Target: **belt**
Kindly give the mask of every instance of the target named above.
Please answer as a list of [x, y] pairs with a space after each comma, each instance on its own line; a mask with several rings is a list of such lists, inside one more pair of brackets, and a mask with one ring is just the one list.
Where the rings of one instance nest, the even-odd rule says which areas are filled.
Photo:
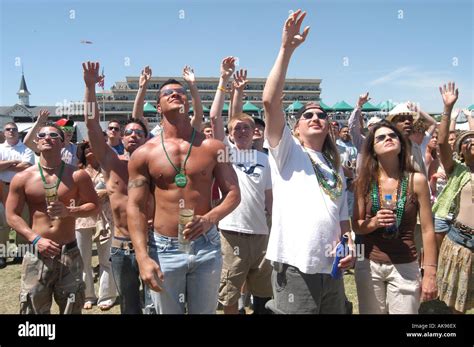
[[70, 250], [77, 247], [77, 240], [75, 240], [71, 242], [65, 245], [64, 245], [66, 250]]
[[261, 236], [264, 234], [256, 234], [244, 233], [232, 231], [226, 230], [220, 230], [221, 232], [225, 232], [227, 233], [236, 235], [244, 237], [259, 236], [259, 235]]
[[133, 250], [133, 245], [131, 240], [113, 238], [112, 241], [111, 247], [120, 248], [120, 249], [129, 250]]
[[456, 220], [454, 220], [453, 224], [460, 232], [465, 233], [472, 235], [474, 235], [474, 229], [465, 225], [461, 223]]

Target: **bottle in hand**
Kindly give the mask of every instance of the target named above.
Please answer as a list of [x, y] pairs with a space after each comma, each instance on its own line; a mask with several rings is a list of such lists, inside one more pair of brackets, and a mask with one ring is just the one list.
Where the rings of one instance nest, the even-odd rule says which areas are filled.
[[[396, 219], [396, 203], [393, 199], [391, 194], [385, 194], [382, 203], [381, 208], [384, 209], [391, 210], [394, 214]], [[387, 239], [393, 239], [398, 237], [398, 227], [396, 221], [395, 223], [385, 228], [384, 232], [383, 232], [382, 236]]]

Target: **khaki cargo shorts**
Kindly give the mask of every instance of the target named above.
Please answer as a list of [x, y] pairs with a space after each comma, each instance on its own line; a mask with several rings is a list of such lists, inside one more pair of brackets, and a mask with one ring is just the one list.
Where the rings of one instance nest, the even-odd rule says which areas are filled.
[[246, 282], [250, 293], [255, 296], [264, 298], [272, 296], [271, 276], [272, 268], [270, 261], [265, 258], [268, 241], [268, 235], [264, 235], [246, 234], [223, 230], [221, 230], [221, 243], [223, 258], [223, 264], [219, 292], [219, 302], [226, 306], [234, 305], [239, 300], [242, 285]]
[[22, 267], [20, 295], [20, 314], [49, 314], [51, 309], [53, 294], [56, 303], [58, 304], [60, 313], [64, 314], [67, 307], [67, 313], [76, 314], [80, 314], [85, 300], [85, 295], [84, 293], [85, 285], [82, 279], [83, 264], [79, 249], [77, 245], [68, 250], [64, 245], [60, 255], [53, 258], [47, 258], [38, 253], [34, 254], [29, 252], [24, 256]]

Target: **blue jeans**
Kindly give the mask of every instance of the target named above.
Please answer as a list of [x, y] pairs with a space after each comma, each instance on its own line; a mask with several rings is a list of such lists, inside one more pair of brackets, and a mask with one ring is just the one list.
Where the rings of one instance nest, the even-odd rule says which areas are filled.
[[128, 252], [123, 249], [115, 247], [111, 247], [111, 261], [113, 277], [120, 296], [120, 308], [122, 314], [142, 314], [140, 296], [140, 281], [138, 264], [136, 260], [134, 251]]
[[158, 263], [164, 275], [163, 289], [160, 293], [150, 290], [151, 296], [159, 314], [184, 314], [186, 306], [188, 314], [216, 314], [218, 294], [222, 265], [221, 243], [219, 233], [214, 225], [208, 232], [191, 242], [191, 249], [189, 253], [180, 252], [177, 238], [164, 236], [155, 232], [150, 234], [149, 241], [149, 256]]

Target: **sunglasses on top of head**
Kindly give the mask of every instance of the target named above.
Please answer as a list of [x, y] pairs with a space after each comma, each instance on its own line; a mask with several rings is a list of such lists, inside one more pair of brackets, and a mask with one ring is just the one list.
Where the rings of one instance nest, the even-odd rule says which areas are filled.
[[398, 137], [396, 133], [392, 132], [391, 133], [383, 134], [379, 135], [375, 137], [375, 143], [383, 142], [386, 138], [387, 136], [393, 140], [398, 139]]
[[186, 89], [183, 87], [179, 87], [181, 88], [171, 88], [163, 89], [160, 93], [160, 97], [169, 96], [173, 94], [175, 92], [182, 95], [186, 95]]
[[306, 112], [302, 114], [301, 118], [308, 120], [312, 119], [315, 113], [317, 116], [319, 120], [323, 119], [323, 120], [327, 119], [328, 116], [327, 115], [325, 112], [320, 113]]

